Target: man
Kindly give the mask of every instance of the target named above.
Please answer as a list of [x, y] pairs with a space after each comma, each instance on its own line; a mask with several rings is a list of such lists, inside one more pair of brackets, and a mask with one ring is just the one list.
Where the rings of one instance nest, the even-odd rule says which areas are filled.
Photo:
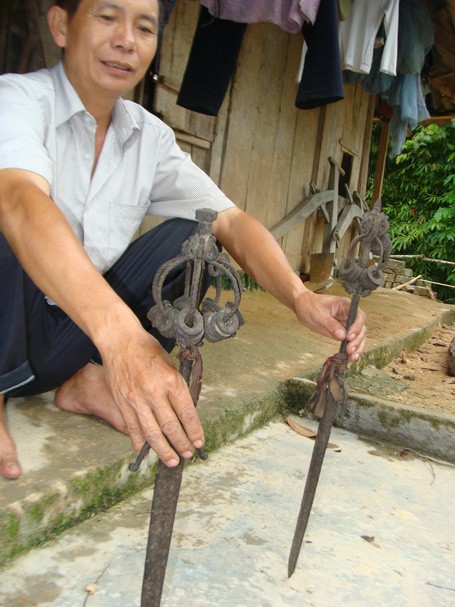
[[[159, 15], [158, 0], [59, 0], [48, 12], [49, 27], [57, 45], [63, 49], [63, 61], [53, 69], [30, 74], [0, 77], [0, 280], [2, 287], [0, 311], [0, 475], [15, 479], [22, 473], [3, 413], [6, 396], [25, 396], [56, 388], [55, 404], [70, 412], [97, 415], [129, 436], [136, 453], [146, 439], [164, 463], [171, 467], [178, 463], [177, 453], [187, 458], [204, 442], [203, 432], [186, 385], [166, 352], [172, 345], [151, 335], [145, 314], [151, 303], [150, 284], [160, 263], [178, 254], [182, 243], [194, 229], [194, 209], [209, 206], [220, 213], [212, 228], [218, 240], [249, 275], [293, 311], [304, 325], [322, 334], [342, 341], [349, 303], [349, 299], [312, 294], [295, 274], [272, 236], [254, 219], [233, 205], [176, 145], [170, 129], [138, 105], [119, 99], [140, 81], [156, 51]], [[363, 350], [365, 335], [364, 316], [361, 311], [347, 336], [349, 360], [356, 361]], [[132, 243], [128, 245], [146, 212], [173, 218]], [[167, 286], [169, 300], [182, 289], [182, 276], [174, 276]]]

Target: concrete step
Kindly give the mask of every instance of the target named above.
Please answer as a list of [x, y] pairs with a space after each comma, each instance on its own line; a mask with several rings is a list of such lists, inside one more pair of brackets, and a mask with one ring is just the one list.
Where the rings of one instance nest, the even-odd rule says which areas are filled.
[[[53, 393], [36, 397], [10, 400], [7, 409], [8, 422], [25, 472], [17, 482], [0, 479], [0, 560], [1, 564], [139, 491], [152, 485], [157, 461], [152, 454], [137, 473], [129, 473], [128, 464], [135, 459], [128, 440], [99, 420], [60, 411], [52, 403]], [[291, 313], [264, 292], [245, 292], [240, 310], [247, 321], [235, 338], [216, 344], [205, 344], [201, 350], [204, 361], [203, 387], [198, 409], [206, 434], [206, 445], [209, 453], [259, 427], [275, 416], [283, 406], [283, 387], [288, 380], [297, 377], [309, 377], [337, 348], [333, 341], [314, 334], [299, 324]], [[455, 306], [449, 306], [403, 293], [380, 289], [361, 303], [367, 313], [370, 338], [362, 364], [382, 366], [397, 356], [403, 348], [411, 349], [424, 342], [439, 324], [455, 322]], [[336, 283], [331, 290], [339, 295], [341, 287]]]

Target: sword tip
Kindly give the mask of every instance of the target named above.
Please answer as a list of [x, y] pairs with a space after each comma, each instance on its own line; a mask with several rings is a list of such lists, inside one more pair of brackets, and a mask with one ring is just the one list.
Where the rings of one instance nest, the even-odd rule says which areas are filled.
[[290, 578], [293, 574], [294, 573], [297, 561], [297, 559], [292, 556], [294, 555], [290, 555], [288, 563], [288, 578]]

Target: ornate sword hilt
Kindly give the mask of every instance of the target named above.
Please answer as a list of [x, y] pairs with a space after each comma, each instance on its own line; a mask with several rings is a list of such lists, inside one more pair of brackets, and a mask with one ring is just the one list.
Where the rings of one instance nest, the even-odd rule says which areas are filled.
[[[339, 276], [347, 292], [353, 295], [346, 325], [347, 332], [356, 318], [360, 298], [370, 295], [372, 291], [384, 284], [384, 275], [382, 268], [392, 249], [391, 240], [387, 233], [389, 225], [387, 216], [381, 212], [381, 199], [378, 199], [373, 208], [365, 213], [360, 223], [359, 235], [350, 243], [346, 259], [339, 265]], [[353, 251], [359, 243], [359, 254], [356, 260], [353, 255]], [[347, 343], [344, 339], [340, 349], [341, 353], [346, 350]], [[371, 260], [371, 254], [379, 260], [377, 261]]]
[[[384, 283], [384, 276], [382, 268], [391, 251], [391, 242], [387, 232], [389, 226], [387, 216], [381, 212], [381, 200], [379, 199], [371, 210], [367, 211], [360, 222], [360, 234], [350, 243], [346, 259], [339, 265], [339, 277], [343, 282], [345, 290], [349, 293], [366, 297], [375, 289]], [[358, 243], [359, 251], [358, 259], [354, 259], [353, 252]], [[380, 260], [369, 266], [371, 254]]]
[[[156, 273], [152, 286], [152, 293], [155, 304], [149, 311], [147, 316], [153, 326], [165, 337], [175, 339], [180, 348], [178, 356], [180, 362], [179, 369], [189, 388], [195, 406], [197, 405], [202, 379], [202, 361], [198, 349], [204, 337], [208, 342], [216, 342], [233, 336], [244, 322], [239, 310], [242, 289], [239, 274], [231, 263], [228, 255], [220, 251], [212, 231], [212, 224], [217, 217], [217, 212], [210, 209], [198, 209], [196, 213], [197, 227], [195, 231], [182, 245], [180, 255], [164, 263]], [[184, 294], [172, 303], [162, 299], [163, 286], [169, 273], [185, 263], [186, 268]], [[205, 272], [215, 280], [216, 293], [214, 298], [207, 297], [201, 302], [201, 288]], [[227, 278], [233, 287], [234, 301], [228, 302], [222, 307], [220, 303], [223, 276]], [[134, 463], [129, 466], [130, 471], [137, 470], [151, 446], [145, 442]], [[198, 376], [190, 383], [193, 366], [198, 364]], [[200, 459], [206, 459], [208, 455], [201, 449], [197, 449]]]
[[[198, 209], [195, 218], [199, 222], [198, 229], [183, 243], [181, 255], [164, 263], [158, 271], [153, 282], [152, 291], [155, 304], [148, 313], [148, 317], [154, 327], [165, 337], [175, 338], [178, 345], [182, 348], [200, 344], [204, 338], [211, 342], [216, 342], [234, 335], [243, 322], [239, 309], [242, 288], [239, 274], [230, 262], [229, 257], [226, 253], [220, 252], [211, 228], [213, 222], [217, 217], [217, 212], [210, 209]], [[163, 301], [161, 295], [165, 280], [170, 271], [183, 264], [187, 264], [184, 294], [173, 302]], [[200, 306], [200, 292], [204, 269], [216, 280], [216, 299], [206, 298]], [[234, 302], [227, 302], [223, 308], [219, 304], [222, 287], [221, 278], [223, 274], [230, 282], [234, 291]]]

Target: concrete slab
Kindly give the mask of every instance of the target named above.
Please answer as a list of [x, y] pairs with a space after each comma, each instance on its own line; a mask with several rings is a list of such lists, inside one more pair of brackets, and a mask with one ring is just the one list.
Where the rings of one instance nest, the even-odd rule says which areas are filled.
[[[350, 376], [346, 380], [349, 396], [348, 401], [338, 407], [334, 424], [359, 434], [393, 443], [455, 464], [455, 415], [441, 411], [430, 411], [411, 404], [398, 403], [376, 396], [360, 393], [352, 389]], [[287, 409], [304, 417], [303, 403], [308, 402], [317, 387], [315, 382], [305, 378], [293, 378], [282, 385], [283, 412]]]
[[[293, 577], [287, 578], [287, 560], [314, 441], [297, 434], [281, 421], [275, 421], [211, 455], [208, 461], [189, 466], [185, 470], [161, 607], [282, 607], [302, 605], [306, 607], [364, 607], [371, 604], [380, 607], [451, 607], [454, 603], [454, 468], [411, 456], [400, 457], [399, 450], [365, 442], [345, 430], [333, 429], [302, 551]], [[139, 606], [152, 490], [147, 490], [98, 515], [45, 545], [35, 549], [4, 568], [1, 575], [0, 602], [1, 607], [127, 607]]]
[[[130, 475], [127, 464], [134, 459], [129, 440], [98, 420], [59, 411], [52, 404], [52, 393], [33, 398], [9, 400], [7, 411], [10, 428], [17, 445], [24, 470], [24, 476], [17, 481], [0, 480], [0, 564], [99, 511], [107, 508], [151, 483], [154, 476], [156, 460], [151, 456], [138, 475]], [[283, 382], [296, 376], [305, 376], [318, 369], [324, 360], [337, 349], [336, 344], [309, 331], [297, 323], [293, 314], [264, 292], [245, 292], [241, 307], [246, 322], [235, 338], [216, 344], [205, 344], [201, 350], [204, 360], [203, 388], [198, 409], [205, 429], [208, 452], [261, 426], [275, 416], [281, 405], [280, 396]], [[383, 365], [398, 355], [402, 348], [416, 347], [427, 338], [438, 324], [455, 322], [455, 306], [447, 306], [408, 294], [380, 289], [361, 302], [369, 318], [369, 343], [362, 364]], [[331, 291], [342, 294], [342, 288], [335, 284]]]

